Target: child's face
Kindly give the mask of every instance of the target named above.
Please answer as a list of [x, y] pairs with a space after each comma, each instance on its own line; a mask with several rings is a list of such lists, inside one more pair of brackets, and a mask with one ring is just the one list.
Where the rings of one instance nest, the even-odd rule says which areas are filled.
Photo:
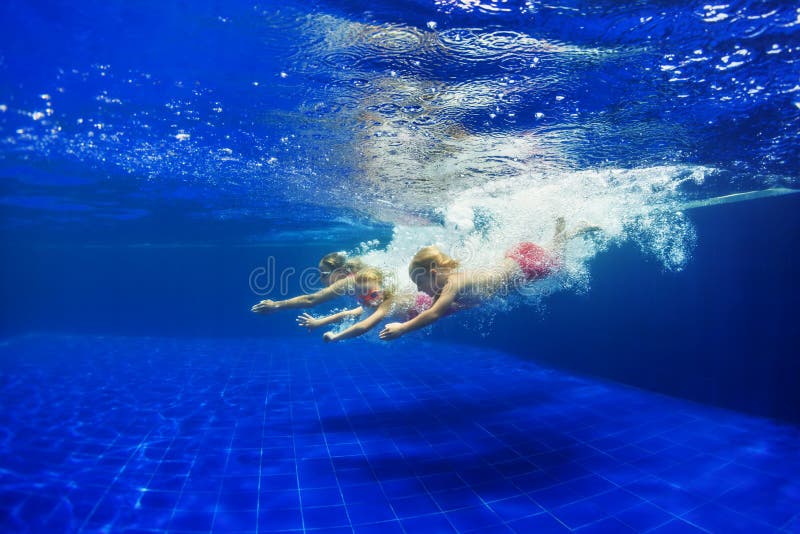
[[382, 289], [378, 284], [372, 283], [366, 283], [362, 284], [356, 284], [356, 294], [357, 298], [362, 305], [373, 307], [379, 306], [383, 301], [384, 295]]
[[419, 291], [423, 292], [431, 296], [435, 296], [440, 288], [439, 282], [435, 270], [430, 270], [428, 271], [421, 272], [415, 276], [413, 280]]

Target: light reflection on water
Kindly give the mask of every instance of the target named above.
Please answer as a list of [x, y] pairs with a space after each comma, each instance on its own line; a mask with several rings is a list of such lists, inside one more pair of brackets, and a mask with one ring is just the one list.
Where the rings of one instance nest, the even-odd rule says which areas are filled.
[[[81, 54], [53, 69], [47, 83], [16, 83], [14, 69], [6, 68], [3, 83], [10, 95], [0, 103], [0, 158], [11, 189], [3, 192], [3, 205], [37, 209], [30, 224], [81, 204], [86, 217], [100, 217], [112, 203], [123, 217], [147, 216], [153, 202], [168, 205], [190, 201], [194, 217], [304, 218], [284, 207], [310, 205], [347, 210], [390, 222], [434, 221], [462, 191], [498, 180], [529, 186], [544, 176], [547, 183], [570, 182], [570, 173], [595, 170], [599, 173], [686, 165], [721, 169], [674, 191], [676, 196], [699, 197], [751, 189], [753, 185], [794, 185], [796, 179], [797, 81], [789, 69], [798, 56], [796, 15], [784, 6], [736, 5], [681, 11], [679, 7], [636, 3], [624, 6], [435, 2], [412, 15], [379, 4], [364, 12], [357, 1], [341, 5], [235, 6], [191, 12], [144, 7], [139, 15], [164, 14], [164, 26], [183, 30], [145, 42], [141, 57], [111, 56], [117, 61], [94, 61], [89, 51], [112, 43], [115, 27], [134, 34], [144, 22], [110, 7], [95, 20], [85, 17]], [[185, 56], [185, 32], [201, 27], [197, 56]], [[66, 183], [103, 185], [53, 194], [49, 189]], [[19, 19], [34, 16], [17, 7]]]

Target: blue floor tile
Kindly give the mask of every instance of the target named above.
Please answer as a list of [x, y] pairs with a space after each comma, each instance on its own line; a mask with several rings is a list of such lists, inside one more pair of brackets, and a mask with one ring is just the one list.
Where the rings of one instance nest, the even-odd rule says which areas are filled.
[[[19, 407], [0, 413], [9, 438], [0, 461], [0, 527], [7, 531], [105, 531], [246, 532], [390, 532], [438, 531], [475, 532], [556, 532], [653, 531], [659, 533], [709, 531], [789, 532], [800, 529], [800, 462], [796, 450], [800, 429], [538, 367], [503, 353], [463, 348], [451, 358], [428, 349], [411, 356], [389, 346], [379, 355], [346, 347], [334, 352], [316, 346], [300, 347], [293, 341], [272, 340], [267, 350], [260, 341], [29, 336], [0, 345], [4, 382], [0, 383], [0, 405]], [[34, 365], [37, 356], [55, 351], [69, 366]], [[36, 398], [36, 402], [16, 405], [19, 398]], [[146, 362], [158, 362], [158, 374]]]
[[383, 490], [387, 497], [392, 498], [397, 498], [413, 496], [421, 493], [425, 493], [426, 489], [423, 483], [415, 477], [413, 478], [404, 478], [384, 481], [382, 484]]
[[800, 512], [787, 522], [782, 528], [787, 532], [793, 533], [800, 532]]
[[513, 521], [507, 523], [514, 531], [520, 534], [540, 533], [543, 534], [566, 534], [571, 532], [571, 530], [548, 513], [543, 513], [532, 516]]
[[387, 521], [383, 522], [354, 526], [354, 531], [358, 534], [405, 534], [406, 532], [399, 521]]
[[346, 526], [350, 525], [346, 510], [344, 506], [330, 506], [326, 507], [303, 508], [303, 517], [306, 529], [316, 529]]
[[591, 501], [591, 499], [586, 499], [549, 510], [556, 518], [570, 528], [574, 530], [606, 518], [610, 515], [598, 505]]
[[578, 534], [607, 534], [611, 533], [616, 534], [635, 534], [637, 531], [616, 518], [610, 517], [581, 527], [573, 531]]
[[568, 483], [563, 483], [532, 492], [528, 494], [535, 502], [547, 510], [581, 500], [584, 496], [579, 493]]
[[337, 487], [330, 487], [332, 488], [312, 489], [302, 490], [302, 498], [303, 506], [308, 507], [330, 506], [343, 505], [340, 489]]
[[472, 489], [467, 488], [438, 492], [431, 495], [441, 509], [445, 511], [474, 507], [484, 505], [481, 499]]
[[503, 521], [507, 522], [533, 515], [544, 511], [541, 507], [526, 496], [519, 496], [490, 502], [487, 504]]
[[388, 503], [371, 503], [352, 505], [347, 506], [350, 519], [353, 525], [359, 525], [394, 520], [398, 517], [391, 505]]
[[560, 484], [562, 482], [550, 475], [542, 471], [538, 471], [509, 479], [521, 492], [527, 493], [531, 493]]
[[454, 527], [459, 531], [464, 532], [479, 528], [495, 526], [503, 523], [502, 519], [492, 510], [485, 506], [478, 506], [480, 507], [467, 508], [451, 511], [446, 513], [447, 518]]
[[629, 491], [618, 487], [606, 492], [592, 496], [587, 499], [606, 512], [610, 515], [614, 515], [628, 509], [643, 503], [644, 501]]
[[657, 527], [675, 518], [675, 516], [665, 511], [650, 503], [645, 502], [625, 510], [616, 514], [615, 517], [633, 529], [643, 532]]
[[201, 512], [190, 510], [178, 510], [174, 515], [167, 525], [169, 529], [183, 530], [210, 531], [214, 520], [214, 512]]
[[218, 509], [216, 513], [213, 528], [215, 531], [226, 532], [245, 532], [253, 528], [258, 522], [257, 511], [235, 511], [222, 509]]
[[648, 532], [648, 534], [700, 534], [708, 531], [681, 519], [674, 519]]
[[759, 478], [750, 478], [730, 491], [719, 497], [716, 502], [745, 515], [758, 519], [775, 527], [780, 527], [797, 514], [800, 509], [800, 479], [770, 476], [762, 474]]
[[361, 485], [342, 486], [341, 489], [346, 505], [354, 504], [380, 502], [378, 503], [386, 503], [387, 499], [384, 495], [380, 487], [375, 484], [359, 484]]
[[718, 504], [710, 503], [693, 510], [681, 518], [711, 532], [744, 533], [751, 533], [772, 532], [776, 529], [764, 522], [750, 518]]
[[302, 515], [300, 509], [265, 508], [260, 511], [258, 519], [259, 530], [272, 530], [274, 531], [298, 528], [302, 527]]
[[429, 495], [423, 493], [414, 496], [397, 498], [391, 500], [391, 504], [399, 518], [403, 519], [416, 516], [439, 513], [441, 510]]
[[651, 502], [666, 511], [675, 515], [680, 515], [700, 506], [710, 499], [691, 493], [679, 486], [653, 476], [650, 476], [624, 486], [630, 492], [643, 499]]
[[425, 516], [405, 519], [402, 520], [402, 525], [406, 532], [412, 533], [415, 532], [433, 532], [445, 534], [458, 532], [445, 516], [437, 514]]

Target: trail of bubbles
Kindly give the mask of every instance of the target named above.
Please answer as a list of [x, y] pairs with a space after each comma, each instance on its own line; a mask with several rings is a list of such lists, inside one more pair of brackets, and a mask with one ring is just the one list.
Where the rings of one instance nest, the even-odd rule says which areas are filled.
[[478, 328], [485, 328], [495, 314], [523, 303], [541, 305], [543, 297], [559, 290], [587, 291], [590, 283], [589, 262], [611, 246], [628, 241], [635, 242], [644, 252], [657, 258], [665, 270], [681, 270], [689, 261], [696, 237], [693, 226], [681, 210], [683, 184], [701, 184], [713, 170], [695, 166], [663, 166], [637, 169], [613, 169], [570, 171], [550, 171], [498, 180], [464, 190], [438, 209], [443, 224], [419, 226], [399, 225], [395, 227], [392, 239], [384, 249], [378, 249], [375, 243], [364, 243], [361, 252], [366, 263], [383, 268], [402, 290], [415, 291], [407, 273], [408, 263], [420, 247], [434, 244], [458, 260], [464, 269], [486, 269], [498, 265], [509, 248], [522, 241], [531, 241], [550, 247], [558, 218], [564, 218], [568, 233], [586, 225], [599, 226], [601, 231], [570, 240], [563, 254], [564, 268], [557, 275], [531, 284], [509, 299], [493, 299], [469, 320], [479, 322]]

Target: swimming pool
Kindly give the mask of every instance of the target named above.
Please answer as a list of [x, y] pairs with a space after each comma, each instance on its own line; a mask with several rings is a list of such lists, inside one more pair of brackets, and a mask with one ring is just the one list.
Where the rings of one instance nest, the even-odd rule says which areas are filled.
[[[798, 11], [786, 2], [740, 2], [728, 5], [652, 3], [412, 0], [381, 2], [322, 1], [282, 3], [12, 2], [0, 7], [0, 293], [3, 303], [0, 325], [0, 526], [8, 532], [800, 532], [800, 362], [797, 358], [800, 128]], [[357, 339], [324, 344], [321, 334], [353, 323], [307, 332], [295, 323], [301, 307], [264, 316], [249, 312], [254, 303], [321, 290], [319, 258], [339, 250], [380, 269], [392, 291], [416, 293], [408, 263], [421, 246], [437, 245], [469, 273], [497, 264], [519, 242], [549, 243], [562, 223], [569, 232], [591, 225], [599, 228], [567, 240], [554, 273], [487, 298], [393, 342], [378, 339], [383, 324]], [[350, 295], [307, 310], [318, 316], [357, 305]]]

